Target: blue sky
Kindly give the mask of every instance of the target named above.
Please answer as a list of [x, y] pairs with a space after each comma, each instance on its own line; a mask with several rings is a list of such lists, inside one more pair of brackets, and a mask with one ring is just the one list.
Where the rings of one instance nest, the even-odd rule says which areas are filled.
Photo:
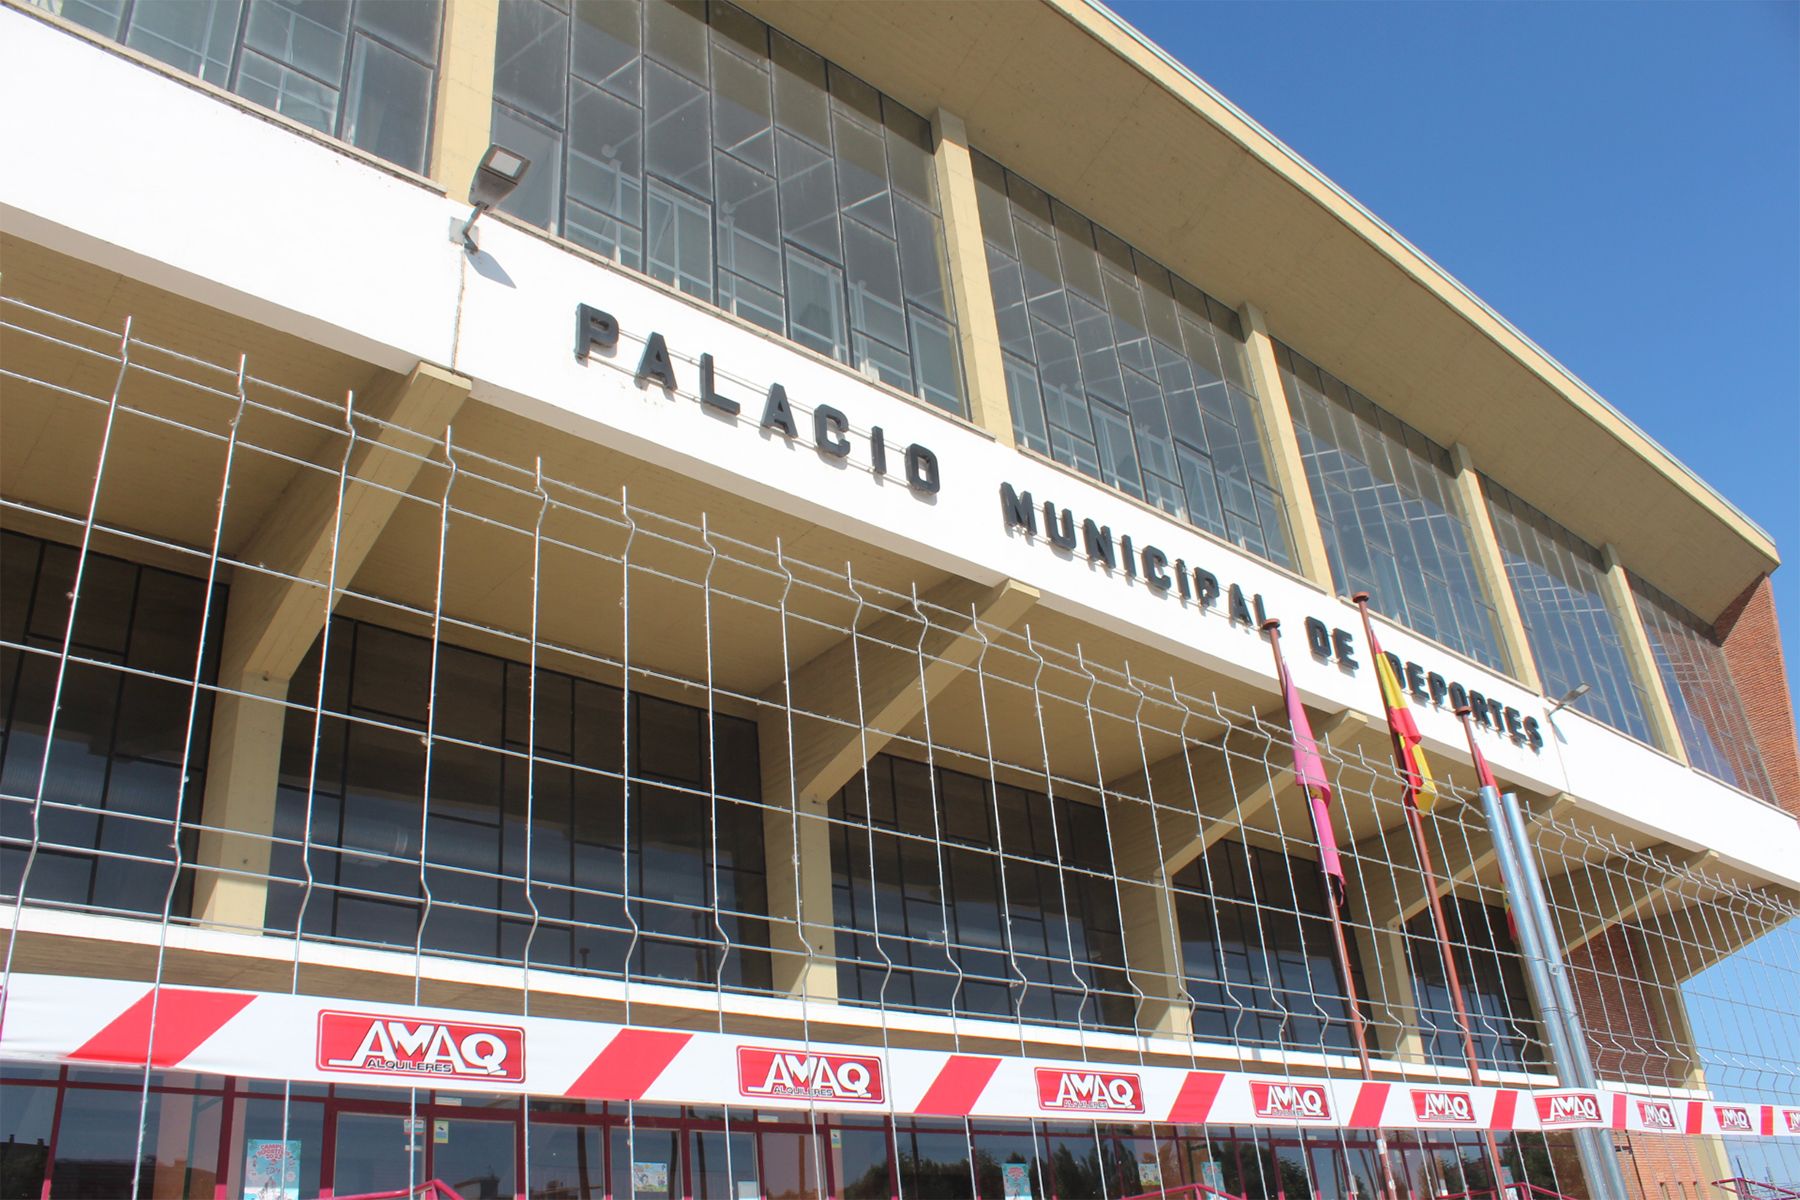
[[1441, 264], [1717, 488], [1773, 536], [1787, 563], [1774, 577], [1791, 693], [1800, 692], [1800, 248], [1800, 4], [1696, 3], [1188, 3], [1117, 0], [1112, 7]]

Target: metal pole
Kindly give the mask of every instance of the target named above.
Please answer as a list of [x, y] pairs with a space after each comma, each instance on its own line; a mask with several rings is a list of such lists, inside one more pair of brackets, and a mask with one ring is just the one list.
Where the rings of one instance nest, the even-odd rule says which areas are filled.
[[[1503, 798], [1494, 786], [1483, 785], [1480, 794], [1506, 890], [1511, 898], [1528, 980], [1541, 1014], [1559, 1078], [1569, 1085], [1591, 1089], [1597, 1084], [1565, 979], [1560, 981], [1561, 957], [1544, 903], [1542, 889], [1528, 854], [1516, 799], [1510, 793]], [[1576, 1145], [1590, 1194], [1597, 1200], [1625, 1200], [1629, 1193], [1605, 1130], [1586, 1128], [1575, 1131]]]

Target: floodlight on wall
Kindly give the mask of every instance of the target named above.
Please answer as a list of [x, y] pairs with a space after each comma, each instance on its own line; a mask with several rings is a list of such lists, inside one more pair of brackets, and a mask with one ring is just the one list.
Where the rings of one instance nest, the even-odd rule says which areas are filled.
[[1553, 703], [1548, 710], [1548, 715], [1553, 715], [1582, 697], [1591, 691], [1591, 685], [1584, 682], [1579, 684]]
[[471, 182], [468, 197], [473, 209], [453, 240], [460, 240], [465, 250], [473, 255], [478, 248], [473, 231], [475, 223], [482, 214], [502, 201], [516, 189], [530, 167], [530, 159], [494, 142], [484, 152]]

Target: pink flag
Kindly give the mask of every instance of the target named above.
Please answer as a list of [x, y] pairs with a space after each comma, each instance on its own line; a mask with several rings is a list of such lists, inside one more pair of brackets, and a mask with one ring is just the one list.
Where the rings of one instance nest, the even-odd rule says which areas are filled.
[[1275, 639], [1274, 644], [1279, 677], [1289, 722], [1293, 747], [1295, 780], [1308, 797], [1320, 853], [1320, 865], [1331, 881], [1334, 902], [1341, 907], [1346, 895], [1345, 881], [1329, 812], [1331, 789], [1304, 708], [1289, 676], [1278, 643]]

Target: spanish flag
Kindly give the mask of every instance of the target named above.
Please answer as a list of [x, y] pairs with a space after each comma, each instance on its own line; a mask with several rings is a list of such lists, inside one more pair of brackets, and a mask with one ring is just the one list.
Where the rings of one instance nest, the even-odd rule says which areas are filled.
[[1421, 745], [1422, 739], [1392, 662], [1381, 649], [1368, 616], [1366, 593], [1359, 593], [1355, 600], [1361, 609], [1370, 650], [1379, 682], [1388, 723], [1393, 736], [1396, 764], [1405, 779], [1408, 799], [1415, 804], [1421, 813], [1430, 814], [1436, 799], [1435, 783]]

